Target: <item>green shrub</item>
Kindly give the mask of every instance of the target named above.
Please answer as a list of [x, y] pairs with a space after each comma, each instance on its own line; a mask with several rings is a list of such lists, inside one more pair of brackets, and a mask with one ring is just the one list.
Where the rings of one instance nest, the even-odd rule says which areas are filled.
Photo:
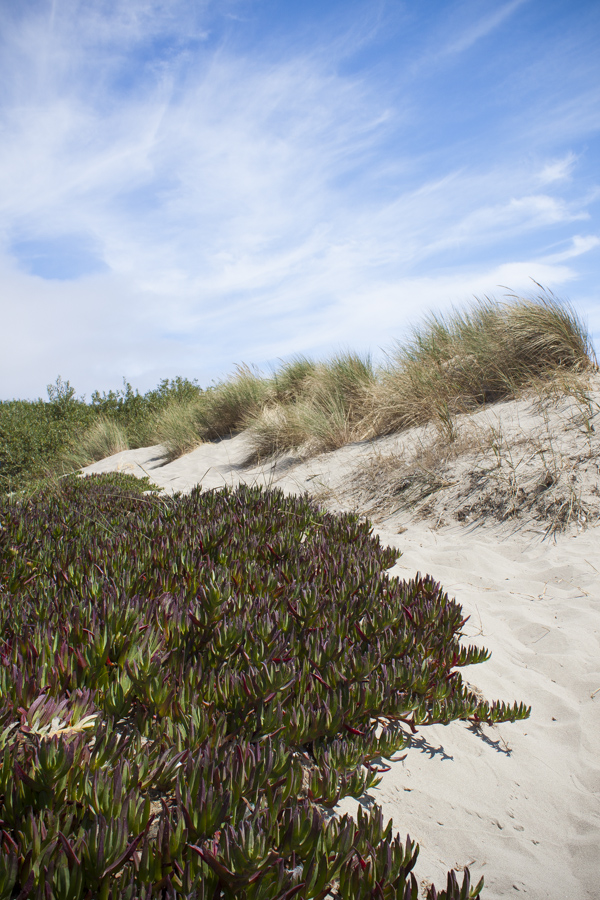
[[110, 391], [101, 395], [97, 391], [92, 394], [91, 405], [99, 416], [116, 422], [127, 437], [130, 447], [141, 447], [156, 443], [156, 424], [164, 410], [173, 404], [186, 405], [199, 402], [203, 392], [197, 384], [179, 376], [174, 379], [163, 379], [156, 388], [143, 395], [133, 389], [131, 385], [124, 380], [123, 389], [119, 391]]
[[48, 385], [48, 401], [39, 400], [31, 401], [15, 400], [0, 402], [0, 492], [29, 489], [46, 477], [56, 477], [123, 449], [145, 446], [156, 442], [157, 423], [163, 410], [171, 404], [177, 403], [183, 405], [200, 402], [202, 391], [196, 383], [180, 377], [161, 381], [158, 387], [142, 395], [125, 382], [122, 390], [101, 394], [94, 392], [88, 405], [83, 398], [76, 398], [74, 388], [59, 377], [54, 385]]
[[90, 426], [94, 419], [94, 414], [82, 399], [76, 399], [74, 389], [59, 377], [55, 385], [48, 385], [49, 402], [16, 400], [0, 401], [0, 492], [20, 489], [29, 481], [40, 478], [57, 470], [61, 454]]

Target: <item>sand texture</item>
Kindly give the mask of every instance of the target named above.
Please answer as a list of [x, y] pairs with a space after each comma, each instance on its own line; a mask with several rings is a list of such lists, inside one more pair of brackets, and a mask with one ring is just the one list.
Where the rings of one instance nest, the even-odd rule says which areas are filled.
[[[403, 836], [408, 832], [421, 844], [417, 876], [442, 884], [447, 869], [469, 866], [473, 877], [485, 876], [484, 896], [489, 900], [522, 895], [531, 899], [597, 900], [600, 896], [600, 457], [599, 390], [585, 401], [570, 399], [544, 409], [527, 400], [507, 402], [457, 420], [451, 444], [431, 427], [354, 445], [310, 459], [292, 453], [261, 465], [245, 465], [251, 450], [246, 433], [201, 447], [164, 466], [160, 447], [123, 452], [86, 468], [85, 473], [119, 470], [149, 477], [168, 491], [186, 491], [199, 482], [205, 490], [245, 482], [279, 486], [287, 492], [309, 492], [331, 510], [355, 510], [370, 517], [381, 539], [402, 553], [391, 574], [410, 578], [418, 571], [432, 575], [470, 616], [464, 639], [493, 651], [490, 661], [463, 669], [464, 678], [490, 700], [523, 701], [533, 706], [530, 720], [478, 729], [461, 722], [421, 729], [403, 760], [396, 761], [362, 803], [378, 802]], [[355, 812], [357, 801], [344, 801], [340, 809]]]

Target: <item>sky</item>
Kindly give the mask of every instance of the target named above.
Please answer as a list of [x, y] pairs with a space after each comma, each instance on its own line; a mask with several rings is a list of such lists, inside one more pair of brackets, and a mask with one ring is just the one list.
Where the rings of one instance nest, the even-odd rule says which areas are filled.
[[267, 372], [298, 353], [322, 359], [347, 348], [379, 360], [428, 313], [463, 308], [479, 296], [534, 295], [540, 285], [573, 304], [600, 345], [600, 3], [590, 0], [302, 0], [0, 0], [0, 399], [43, 397], [59, 375], [82, 395], [122, 387], [123, 377], [143, 393], [165, 378], [183, 376], [206, 386], [228, 376], [243, 362]]

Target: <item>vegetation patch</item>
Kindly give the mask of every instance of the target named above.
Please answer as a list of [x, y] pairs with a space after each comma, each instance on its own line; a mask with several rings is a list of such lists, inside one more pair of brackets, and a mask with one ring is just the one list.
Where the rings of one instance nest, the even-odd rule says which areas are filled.
[[94, 392], [88, 404], [83, 397], [77, 397], [75, 388], [59, 376], [54, 384], [48, 385], [48, 400], [0, 400], [0, 491], [36, 490], [42, 482], [72, 472], [122, 450], [151, 445], [157, 442], [161, 417], [174, 406], [185, 411], [197, 401], [202, 392], [196, 383], [183, 378], [165, 379], [154, 389], [142, 395], [126, 382], [121, 390], [104, 393]]
[[[360, 797], [421, 726], [460, 719], [491, 723], [528, 717], [528, 708], [481, 700], [462, 682], [460, 667], [487, 659], [488, 651], [459, 642], [465, 622], [460, 606], [427, 576], [403, 582], [385, 573], [396, 558], [355, 515], [333, 517], [307, 500], [249, 487], [163, 498], [132, 476], [65, 478], [57, 489], [26, 498], [0, 500], [0, 900], [11, 898], [227, 898], [417, 898], [414, 871], [419, 846], [394, 834], [377, 806], [356, 819], [328, 815], [342, 797]], [[478, 896], [466, 869], [460, 886], [451, 872], [445, 890], [430, 888], [429, 897], [450, 900]]]
[[387, 434], [431, 422], [444, 428], [451, 440], [455, 416], [506, 399], [514, 398], [526, 391], [550, 383], [556, 384], [567, 376], [581, 375], [596, 368], [595, 356], [586, 328], [573, 309], [548, 293], [532, 298], [512, 297], [503, 302], [490, 299], [481, 300], [465, 311], [456, 311], [447, 316], [429, 316], [421, 326], [414, 328], [410, 340], [398, 344], [380, 381], [374, 405], [374, 433]]
[[585, 392], [590, 373], [598, 368], [588, 333], [573, 309], [546, 292], [537, 297], [479, 301], [466, 311], [426, 319], [403, 344], [398, 342], [383, 366], [375, 367], [369, 358], [346, 350], [320, 363], [299, 355], [284, 363], [268, 378], [248, 365], [238, 365], [231, 376], [205, 389], [184, 378], [166, 379], [142, 396], [125, 381], [122, 391], [94, 392], [89, 405], [61, 378], [48, 387], [49, 401], [0, 401], [0, 489], [11, 491], [34, 487], [45, 475], [62, 476], [121, 450], [162, 444], [165, 463], [189, 452], [203, 442], [215, 441], [247, 429], [251, 446], [247, 462], [256, 462], [293, 450], [306, 457], [339, 448], [351, 442], [368, 440], [432, 423], [446, 443], [456, 439], [456, 416], [533, 391], [558, 398], [569, 392]]

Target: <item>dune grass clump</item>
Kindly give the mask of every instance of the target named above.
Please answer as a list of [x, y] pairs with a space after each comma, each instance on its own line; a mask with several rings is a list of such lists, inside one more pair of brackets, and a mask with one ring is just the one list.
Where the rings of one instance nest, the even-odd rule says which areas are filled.
[[244, 429], [253, 418], [258, 415], [273, 394], [273, 389], [270, 381], [262, 377], [248, 366], [240, 365], [231, 377], [213, 386], [191, 402], [172, 402], [162, 410], [156, 420], [154, 432], [155, 440], [166, 448], [166, 459], [172, 460], [192, 450], [202, 443], [227, 437]]
[[191, 451], [200, 444], [204, 442], [201, 433], [202, 400], [189, 403], [174, 402], [165, 407], [157, 418], [153, 436], [153, 443], [160, 444], [165, 448], [165, 461], [173, 460]]
[[[302, 447], [307, 454], [336, 449], [352, 441], [370, 436], [370, 426], [365, 420], [370, 394], [376, 382], [376, 374], [370, 359], [350, 352], [336, 354], [331, 361], [316, 363], [305, 360], [295, 363], [292, 371], [302, 373], [293, 392], [278, 392], [275, 401], [264, 406], [261, 411], [247, 422], [254, 447], [258, 457], [267, 456], [293, 448]], [[273, 378], [276, 386], [285, 381], [291, 369], [284, 367], [281, 376], [277, 372]]]
[[76, 470], [96, 461], [101, 460], [120, 452], [129, 449], [129, 440], [124, 430], [113, 420], [102, 417], [82, 435], [77, 445], [73, 445], [61, 455], [65, 466], [70, 469]]
[[171, 459], [203, 442], [230, 436], [245, 429], [249, 429], [256, 456], [260, 458], [294, 447], [304, 446], [309, 453], [335, 449], [364, 434], [360, 424], [364, 403], [375, 382], [375, 373], [370, 360], [349, 352], [339, 354], [326, 363], [317, 363], [304, 357], [298, 357], [285, 364], [269, 379], [247, 366], [240, 366], [231, 377], [208, 390], [193, 404], [170, 404], [157, 421], [156, 437], [167, 449]]
[[[397, 751], [410, 747], [412, 733], [429, 723], [514, 721], [530, 714], [524, 706], [482, 701], [462, 681], [459, 667], [485, 661], [488, 651], [459, 643], [465, 621], [460, 606], [427, 576], [403, 582], [385, 574], [397, 555], [372, 536], [370, 525], [351, 515], [333, 517], [305, 499], [252, 488], [166, 497], [142, 492], [152, 486], [129, 475], [65, 478], [57, 490], [25, 500], [0, 499], [0, 811], [1, 824], [0, 897], [123, 900], [154, 897], [324, 900], [329, 897], [415, 900], [417, 845], [394, 834], [376, 805], [356, 819], [325, 815], [343, 797], [364, 795]], [[479, 896], [482, 882], [471, 890], [467, 869], [461, 887], [452, 872], [445, 891], [430, 890], [429, 897], [450, 900]]]
[[503, 302], [487, 299], [479, 302], [466, 312], [455, 312], [448, 316], [429, 316], [420, 328], [415, 328], [411, 340], [397, 345], [380, 377], [373, 403], [373, 434], [387, 434], [432, 421], [445, 425], [450, 432], [453, 417], [482, 405], [514, 397], [526, 390], [569, 376], [581, 375], [595, 366], [594, 353], [585, 327], [572, 309], [547, 293], [533, 299], [516, 298]]
[[202, 436], [208, 440], [225, 437], [246, 427], [247, 421], [259, 412], [271, 397], [272, 389], [270, 381], [262, 377], [248, 366], [240, 365], [233, 376], [227, 380], [218, 384], [208, 392], [200, 409], [200, 423]]
[[308, 384], [308, 389], [299, 415], [305, 427], [308, 441], [313, 440], [318, 450], [333, 450], [364, 436], [365, 404], [370, 390], [375, 383], [376, 378], [370, 357], [362, 357], [356, 353], [346, 352], [334, 356], [332, 360], [318, 366]]
[[310, 380], [315, 374], [317, 367], [316, 362], [302, 355], [298, 355], [283, 363], [279, 370], [273, 374], [273, 383], [275, 400], [279, 403], [290, 403], [295, 402], [305, 397], [309, 389]]

